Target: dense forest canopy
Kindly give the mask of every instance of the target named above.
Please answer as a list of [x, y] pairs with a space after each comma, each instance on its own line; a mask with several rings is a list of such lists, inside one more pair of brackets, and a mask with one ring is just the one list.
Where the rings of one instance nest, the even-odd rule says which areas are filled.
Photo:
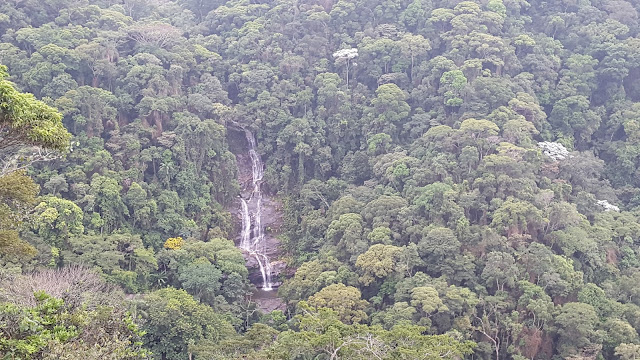
[[[640, 359], [640, 1], [634, 0], [272, 0], [3, 0], [0, 4], [0, 352], [2, 359], [497, 359]], [[240, 159], [246, 148], [242, 128], [254, 133], [265, 166], [263, 188], [281, 205], [280, 256], [289, 266], [280, 274], [282, 309], [264, 313], [257, 308], [245, 258], [237, 247]]]

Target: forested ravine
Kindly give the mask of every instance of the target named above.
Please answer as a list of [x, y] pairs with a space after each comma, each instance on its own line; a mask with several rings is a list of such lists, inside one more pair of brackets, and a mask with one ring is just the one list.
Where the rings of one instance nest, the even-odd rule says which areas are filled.
[[426, 360], [640, 360], [640, 23], [640, 0], [311, 0], [1, 0], [0, 9], [0, 358], [39, 360], [339, 359]]
[[[242, 191], [240, 196], [239, 215], [241, 222], [238, 247], [242, 250], [250, 270], [249, 277], [261, 293], [256, 296], [259, 300], [272, 299], [276, 296], [268, 296], [261, 292], [270, 292], [280, 284], [275, 279], [284, 263], [277, 261], [279, 243], [275, 235], [275, 230], [281, 221], [281, 216], [278, 203], [269, 197], [262, 189], [264, 170], [264, 164], [258, 151], [255, 137], [249, 129], [242, 129], [246, 140], [246, 152], [238, 156], [239, 180]], [[261, 303], [260, 307], [277, 307], [281, 303], [269, 300], [267, 305]]]

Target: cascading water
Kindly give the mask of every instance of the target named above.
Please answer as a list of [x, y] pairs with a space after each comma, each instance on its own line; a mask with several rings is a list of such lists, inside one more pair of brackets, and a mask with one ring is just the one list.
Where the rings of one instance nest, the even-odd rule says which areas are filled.
[[242, 206], [242, 223], [241, 242], [240, 246], [243, 250], [249, 248], [251, 236], [251, 222], [249, 210], [247, 201], [243, 198], [241, 198]]
[[240, 247], [256, 259], [262, 276], [263, 284], [262, 290], [270, 291], [273, 289], [271, 264], [267, 254], [266, 244], [263, 225], [262, 227], [262, 199], [261, 184], [264, 172], [263, 164], [256, 148], [256, 142], [253, 135], [250, 131], [245, 129], [245, 134], [249, 147], [249, 154], [252, 165], [252, 180], [253, 190], [248, 200], [241, 198], [242, 206], [242, 227]]

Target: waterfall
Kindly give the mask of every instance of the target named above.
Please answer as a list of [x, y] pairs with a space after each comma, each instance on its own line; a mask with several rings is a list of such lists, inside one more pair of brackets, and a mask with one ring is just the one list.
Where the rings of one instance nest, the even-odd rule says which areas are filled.
[[263, 281], [263, 290], [270, 291], [273, 289], [271, 264], [267, 254], [267, 249], [262, 221], [262, 199], [261, 184], [264, 172], [263, 164], [257, 150], [255, 138], [251, 132], [245, 129], [245, 134], [249, 147], [249, 154], [252, 166], [252, 182], [253, 190], [248, 200], [241, 198], [242, 206], [242, 227], [240, 247], [256, 259], [259, 266]]
[[251, 222], [249, 210], [247, 201], [243, 198], [241, 198], [242, 206], [242, 226], [241, 239], [240, 248], [244, 249], [248, 248], [251, 240]]

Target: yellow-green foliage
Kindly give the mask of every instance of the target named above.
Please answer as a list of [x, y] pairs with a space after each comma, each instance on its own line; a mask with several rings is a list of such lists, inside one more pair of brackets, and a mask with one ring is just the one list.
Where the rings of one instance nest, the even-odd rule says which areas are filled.
[[175, 237], [173, 238], [168, 238], [164, 244], [164, 248], [172, 250], [178, 250], [184, 245], [184, 241], [182, 237]]
[[7, 80], [8, 75], [6, 66], [0, 66], [0, 125], [3, 130], [0, 136], [2, 144], [2, 149], [8, 149], [9, 145], [22, 146], [34, 145], [56, 150], [65, 150], [69, 144], [71, 136], [62, 123], [62, 116], [57, 110], [38, 100], [32, 94], [22, 93], [15, 89], [14, 84]]

